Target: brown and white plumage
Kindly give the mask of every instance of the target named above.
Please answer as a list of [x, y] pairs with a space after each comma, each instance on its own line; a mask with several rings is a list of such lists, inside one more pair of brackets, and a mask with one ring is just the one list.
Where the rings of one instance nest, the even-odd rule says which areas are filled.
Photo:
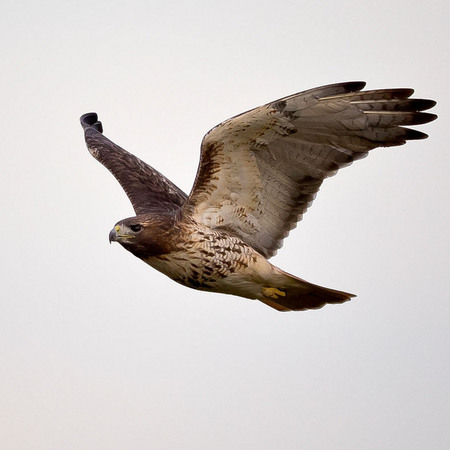
[[121, 184], [131, 201], [137, 216], [118, 223], [109, 236], [134, 254], [176, 281], [193, 288], [233, 294], [258, 299], [279, 310], [300, 310], [320, 307], [327, 303], [338, 303], [348, 300], [352, 295], [314, 285], [285, 273], [267, 261], [282, 245], [282, 241], [295, 226], [312, 202], [324, 179], [335, 174], [338, 170], [367, 155], [368, 151], [377, 147], [403, 145], [407, 140], [427, 138], [425, 134], [403, 126], [423, 124], [435, 119], [436, 115], [422, 112], [434, 106], [435, 102], [430, 100], [410, 99], [413, 89], [392, 89], [361, 91], [365, 82], [349, 82], [321, 87], [283, 98], [229, 119], [209, 131], [202, 141], [200, 165], [189, 197], [157, 171], [113, 143], [103, 136], [101, 124], [94, 113], [84, 115], [81, 119], [88, 148], [93, 156], [108, 168]]

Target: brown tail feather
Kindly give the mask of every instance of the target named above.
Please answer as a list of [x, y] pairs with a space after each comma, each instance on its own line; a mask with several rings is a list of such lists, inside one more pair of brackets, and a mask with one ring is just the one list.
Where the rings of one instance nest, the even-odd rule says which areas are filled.
[[327, 288], [310, 283], [306, 281], [283, 272], [283, 282], [275, 287], [285, 293], [285, 297], [280, 295], [275, 298], [265, 298], [260, 300], [269, 306], [280, 311], [297, 311], [322, 308], [327, 303], [333, 304], [347, 302], [356, 295]]

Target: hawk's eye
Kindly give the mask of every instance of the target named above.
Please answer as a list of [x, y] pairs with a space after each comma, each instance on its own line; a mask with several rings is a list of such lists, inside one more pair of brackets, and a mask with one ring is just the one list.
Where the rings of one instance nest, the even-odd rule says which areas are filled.
[[133, 232], [138, 232], [142, 229], [142, 225], [138, 224], [134, 224], [136, 225], [131, 225], [130, 228]]

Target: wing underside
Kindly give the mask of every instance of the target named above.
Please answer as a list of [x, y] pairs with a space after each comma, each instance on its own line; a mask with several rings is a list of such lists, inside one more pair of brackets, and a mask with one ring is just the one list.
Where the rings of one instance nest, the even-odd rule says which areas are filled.
[[436, 115], [422, 112], [434, 106], [434, 100], [410, 99], [413, 89], [392, 89], [361, 91], [365, 82], [351, 82], [322, 87], [286, 97], [227, 120], [211, 130], [202, 141], [201, 158], [196, 180], [184, 210], [198, 221], [213, 228], [221, 228], [237, 235], [254, 248], [267, 257], [273, 256], [290, 230], [294, 228], [314, 199], [324, 179], [335, 174], [338, 170], [365, 156], [374, 148], [401, 145], [409, 140], [426, 138], [426, 134], [404, 127], [426, 123], [435, 119]]

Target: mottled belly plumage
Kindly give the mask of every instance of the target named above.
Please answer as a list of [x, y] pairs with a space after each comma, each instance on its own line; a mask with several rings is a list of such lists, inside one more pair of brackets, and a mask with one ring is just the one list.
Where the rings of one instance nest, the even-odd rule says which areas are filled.
[[167, 254], [156, 257], [148, 258], [146, 262], [179, 283], [195, 289], [221, 291], [219, 285], [223, 284], [224, 280], [232, 275], [240, 273], [244, 274], [248, 268], [256, 263], [259, 255], [253, 249], [236, 237], [226, 235], [217, 230], [204, 229], [206, 230], [193, 230], [188, 241], [179, 242], [177, 249]]

